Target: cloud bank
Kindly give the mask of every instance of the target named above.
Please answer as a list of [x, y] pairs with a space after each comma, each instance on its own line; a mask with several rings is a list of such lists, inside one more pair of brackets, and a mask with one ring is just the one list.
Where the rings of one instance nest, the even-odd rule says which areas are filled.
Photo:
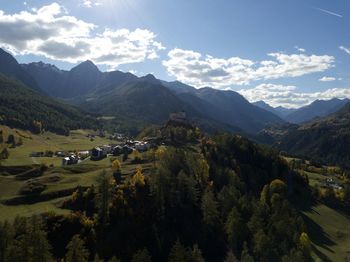
[[41, 55], [51, 59], [74, 63], [80, 62], [89, 59], [98, 64], [104, 64], [114, 68], [122, 64], [135, 63], [158, 57], [158, 51], [164, 49], [161, 43], [156, 41], [156, 35], [151, 31], [144, 29], [137, 29], [133, 31], [126, 29], [120, 29], [116, 30], [108, 28], [103, 29], [100, 33], [96, 32], [98, 28], [96, 25], [80, 20], [73, 16], [66, 14], [65, 9], [57, 3], [52, 4], [35, 9], [30, 12], [24, 11], [14, 14], [6, 14], [0, 10], [0, 45], [17, 55], [19, 54], [23, 55], [28, 54]]
[[162, 62], [166, 68], [168, 73], [184, 83], [198, 87], [211, 86], [215, 88], [225, 88], [234, 85], [245, 85], [249, 84], [253, 81], [283, 78], [288, 77], [297, 77], [316, 72], [322, 72], [334, 66], [335, 57], [326, 55], [287, 54], [279, 53], [272, 53], [268, 54], [269, 59], [257, 62], [237, 57], [232, 57], [227, 59], [217, 58], [207, 55], [203, 55], [194, 51], [176, 48], [171, 50], [168, 54], [169, 59]]
[[238, 92], [251, 102], [262, 100], [274, 107], [279, 106], [290, 108], [295, 108], [307, 105], [311, 103], [317, 99], [328, 100], [334, 98], [350, 98], [350, 88], [334, 88], [323, 91], [311, 93], [297, 91], [297, 86], [290, 86], [271, 84], [261, 84], [254, 88], [248, 89], [243, 89]]

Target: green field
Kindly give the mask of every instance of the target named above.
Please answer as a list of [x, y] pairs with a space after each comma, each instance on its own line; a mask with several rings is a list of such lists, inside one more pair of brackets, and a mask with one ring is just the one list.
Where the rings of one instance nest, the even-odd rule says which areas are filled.
[[0, 130], [3, 131], [5, 140], [9, 134], [14, 134], [16, 138], [22, 137], [23, 145], [15, 148], [9, 148], [10, 155], [8, 159], [2, 161], [2, 165], [7, 166], [29, 165], [34, 164], [44, 164], [57, 166], [61, 165], [62, 158], [58, 157], [30, 157], [30, 153], [34, 152], [57, 151], [72, 151], [89, 150], [96, 146], [99, 146], [111, 143], [112, 141], [106, 138], [102, 138], [97, 136], [92, 141], [86, 135], [94, 133], [94, 131], [84, 130], [72, 130], [69, 136], [63, 136], [47, 132], [40, 135], [33, 134], [25, 131], [15, 129], [11, 129], [5, 126], [0, 126]]
[[59, 198], [52, 200], [43, 202], [39, 202], [34, 204], [28, 205], [19, 205], [11, 206], [0, 204], [0, 221], [8, 220], [12, 220], [17, 216], [27, 216], [27, 217], [47, 212], [54, 212], [57, 214], [66, 214], [70, 212], [69, 210], [62, 209], [57, 206], [60, 202], [64, 200], [66, 198]]
[[350, 218], [341, 212], [330, 208], [320, 203], [319, 205], [312, 207], [312, 211], [304, 212], [310, 235], [313, 242], [313, 256], [316, 261], [350, 261]]
[[[24, 131], [9, 128], [4, 126], [0, 126], [5, 138], [10, 134], [14, 134], [17, 140], [20, 136], [24, 144], [15, 148], [9, 148], [10, 154], [9, 158], [0, 163], [10, 170], [19, 166], [26, 166], [29, 170], [33, 164], [46, 164], [49, 168], [44, 172], [42, 176], [34, 178], [34, 181], [38, 182], [46, 186], [45, 190], [40, 193], [40, 196], [48, 196], [49, 200], [39, 200], [33, 203], [27, 204], [3, 204], [7, 201], [26, 198], [27, 197], [20, 194], [20, 190], [25, 187], [28, 180], [21, 180], [17, 179], [15, 174], [12, 175], [7, 172], [0, 174], [0, 220], [11, 219], [19, 215], [24, 216], [29, 216], [49, 211], [53, 211], [60, 214], [69, 212], [70, 211], [59, 208], [61, 202], [71, 194], [77, 186], [87, 187], [96, 183], [96, 179], [102, 170], [111, 171], [111, 163], [116, 157], [108, 157], [98, 161], [92, 161], [88, 158], [76, 165], [66, 166], [61, 165], [62, 157], [29, 157], [31, 152], [51, 150], [52, 151], [71, 151], [88, 150], [99, 145], [104, 145], [112, 142], [106, 138], [96, 137], [92, 141], [86, 135], [94, 132], [85, 130], [76, 130], [71, 132], [70, 136], [62, 136], [51, 133], [45, 133], [41, 135], [37, 135]], [[134, 174], [136, 169], [139, 165], [131, 163], [132, 157], [131, 155], [127, 161], [122, 162], [122, 156], [117, 157], [122, 165], [122, 174], [124, 178]], [[146, 175], [152, 164], [146, 163], [141, 165]], [[64, 194], [64, 196], [55, 197], [57, 193]]]
[[[96, 179], [102, 170], [110, 171], [111, 162], [109, 157], [99, 161], [93, 161], [87, 160], [80, 164], [67, 167], [51, 167], [41, 176], [34, 179], [48, 187], [39, 195], [44, 196], [54, 194], [63, 191], [73, 192], [76, 187], [79, 186], [87, 187], [96, 184]], [[34, 214], [38, 214], [49, 211], [53, 211], [60, 214], [69, 212], [70, 211], [59, 208], [59, 204], [66, 196], [41, 201], [31, 204], [24, 204], [6, 205], [2, 202], [24, 197], [18, 193], [28, 180], [17, 180], [14, 175], [0, 176], [0, 220], [11, 219], [15, 218], [17, 215], [26, 216], [30, 216]], [[131, 163], [130, 159], [122, 164], [122, 176], [125, 178], [134, 174], [137, 167], [141, 166], [145, 175], [152, 166], [153, 165], [148, 163], [140, 165]]]
[[[331, 208], [322, 203], [317, 203], [311, 206], [310, 206], [308, 210], [303, 212], [305, 221], [307, 224], [308, 232], [313, 244], [312, 249], [312, 256], [315, 261], [350, 261], [350, 222], [349, 211], [346, 215], [343, 211]], [[342, 184], [343, 182], [340, 178], [339, 168], [331, 166], [324, 166], [320, 169], [310, 165], [310, 162], [305, 161], [307, 168], [298, 170], [308, 176], [310, 187], [322, 186], [327, 178], [332, 178], [337, 184]], [[284, 157], [288, 163], [296, 159]], [[327, 173], [323, 171], [327, 169]]]

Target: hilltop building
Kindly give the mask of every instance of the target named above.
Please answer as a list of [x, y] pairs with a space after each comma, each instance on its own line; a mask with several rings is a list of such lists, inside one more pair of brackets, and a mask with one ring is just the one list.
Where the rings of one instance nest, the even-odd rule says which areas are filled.
[[171, 113], [169, 117], [170, 121], [181, 123], [187, 123], [187, 119], [186, 112], [184, 111], [180, 111], [182, 112], [177, 112]]

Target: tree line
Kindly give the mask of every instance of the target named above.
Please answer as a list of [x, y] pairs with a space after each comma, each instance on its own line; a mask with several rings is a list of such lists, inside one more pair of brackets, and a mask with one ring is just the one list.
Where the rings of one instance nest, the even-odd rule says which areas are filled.
[[78, 188], [63, 205], [73, 211], [67, 215], [57, 215], [50, 212], [34, 218], [19, 218], [12, 223], [6, 222], [0, 224], [0, 261], [39, 261], [49, 261], [54, 258], [66, 261], [244, 261], [310, 261], [311, 244], [305, 224], [297, 210], [293, 208], [290, 199], [294, 197], [295, 191], [307, 186], [305, 179], [297, 174], [292, 175], [286, 163], [272, 150], [255, 145], [242, 137], [224, 134], [219, 134], [209, 138], [202, 138], [200, 145], [177, 148], [173, 147], [160, 147], [155, 153], [155, 166], [149, 175], [145, 175], [140, 167], [122, 183], [116, 178], [120, 177], [120, 163], [113, 163], [113, 172], [102, 171], [96, 184], [86, 189]]

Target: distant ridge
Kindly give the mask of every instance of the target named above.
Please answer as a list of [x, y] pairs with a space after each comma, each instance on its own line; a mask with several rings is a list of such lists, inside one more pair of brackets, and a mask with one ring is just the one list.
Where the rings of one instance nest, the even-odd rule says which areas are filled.
[[39, 91], [40, 90], [39, 86], [32, 76], [22, 69], [20, 65], [12, 55], [0, 48], [0, 73], [10, 78], [15, 79], [22, 82], [25, 85], [31, 88]]
[[343, 100], [336, 98], [334, 98], [330, 100], [317, 100], [310, 104], [310, 105], [300, 108], [294, 112], [288, 115], [287, 115], [285, 119], [289, 122], [293, 123], [297, 123], [297, 124], [309, 121], [318, 117], [324, 117], [329, 115], [337, 111], [350, 101], [349, 99], [343, 99]]
[[263, 101], [258, 101], [253, 103], [251, 103], [274, 114], [284, 119], [290, 114], [297, 110], [298, 109], [292, 109], [286, 108], [281, 106], [275, 107], [270, 106], [270, 105]]
[[275, 144], [280, 149], [288, 152], [292, 154], [319, 161], [326, 163], [342, 165], [343, 166], [350, 167], [350, 103], [348, 103], [338, 111], [326, 117], [303, 124], [298, 128], [290, 131]]
[[0, 74], [0, 123], [12, 127], [30, 130], [37, 133], [41, 130], [51, 131], [58, 134], [67, 135], [71, 129], [77, 129], [84, 128], [95, 129], [99, 127], [97, 119], [76, 108], [69, 105], [58, 102], [53, 99], [48, 97], [41, 93], [25, 86], [20, 82], [9, 78], [2, 74]]

